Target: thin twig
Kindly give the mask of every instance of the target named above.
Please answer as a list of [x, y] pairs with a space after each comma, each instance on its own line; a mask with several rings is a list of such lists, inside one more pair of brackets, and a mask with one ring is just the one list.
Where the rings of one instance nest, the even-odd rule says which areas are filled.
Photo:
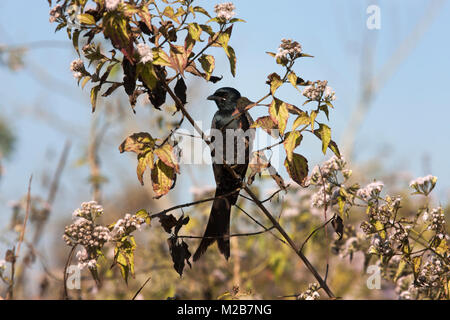
[[169, 212], [179, 209], [192, 206], [206, 202], [213, 201], [217, 199], [225, 198], [225, 197], [229, 196], [237, 192], [242, 188], [238, 188], [236, 189], [223, 195], [204, 199], [199, 200], [174, 206], [163, 210], [157, 213], [152, 214], [151, 213], [150, 218], [154, 218], [162, 216], [168, 213]]
[[326, 225], [334, 219], [334, 216], [331, 218], [323, 224], [312, 231], [309, 235], [304, 241], [301, 246], [300, 251], [303, 251], [303, 249], [305, 245], [314, 234], [321, 229], [325, 227], [326, 227]]
[[147, 283], [151, 280], [151, 276], [150, 275], [147, 279], [138, 290], [134, 295], [131, 300], [135, 300], [136, 298], [143, 289]]
[[72, 247], [67, 260], [65, 264], [64, 271], [64, 278], [63, 276], [64, 281], [63, 285], [64, 289], [63, 299], [65, 300], [69, 300], [69, 298], [67, 286], [67, 270], [72, 259], [76, 246], [74, 246]]
[[[237, 205], [234, 205], [245, 214], [254, 222], [258, 225], [265, 229], [265, 230], [269, 230], [269, 228], [265, 227], [264, 225], [254, 218], [247, 212], [244, 209]], [[274, 234], [271, 232], [270, 232], [273, 236], [283, 243], [286, 244], [287, 244], [284, 240], [278, 237]], [[273, 226], [271, 226], [270, 229], [272, 229], [275, 227]]]
[[266, 228], [263, 230], [255, 232], [243, 233], [232, 234], [227, 236], [228, 235], [216, 236], [198, 236], [180, 235], [176, 236], [177, 238], [194, 239], [204, 239], [202, 238], [209, 239], [222, 239], [220, 238], [226, 239], [234, 237], [243, 237], [248, 236], [259, 235], [264, 233], [269, 232], [274, 229], [274, 226], [269, 227], [271, 228]]

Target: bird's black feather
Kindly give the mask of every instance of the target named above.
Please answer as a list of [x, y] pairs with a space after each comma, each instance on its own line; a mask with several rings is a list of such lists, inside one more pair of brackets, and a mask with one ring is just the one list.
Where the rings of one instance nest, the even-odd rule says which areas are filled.
[[[220, 252], [228, 259], [230, 255], [230, 244], [229, 240], [230, 230], [230, 216], [231, 208], [236, 202], [238, 198], [241, 185], [248, 167], [252, 138], [251, 134], [248, 130], [251, 126], [245, 114], [244, 114], [233, 120], [233, 113], [236, 109], [238, 100], [241, 96], [239, 92], [233, 88], [226, 87], [217, 90], [208, 100], [214, 100], [219, 109], [214, 115], [212, 123], [212, 129], [218, 129], [222, 132], [221, 139], [214, 138], [212, 155], [213, 157], [213, 168], [216, 185], [215, 199], [213, 202], [207, 226], [202, 240], [193, 257], [194, 261], [198, 260], [206, 251], [210, 245], [217, 241]], [[222, 162], [224, 159], [229, 166], [235, 171], [239, 178], [235, 178]], [[235, 135], [232, 140], [227, 138], [226, 130]], [[227, 148], [233, 148], [232, 157], [228, 157]], [[238, 134], [240, 128], [242, 135]], [[221, 141], [222, 143], [222, 148], [219, 147]], [[220, 150], [220, 154], [216, 153]]]

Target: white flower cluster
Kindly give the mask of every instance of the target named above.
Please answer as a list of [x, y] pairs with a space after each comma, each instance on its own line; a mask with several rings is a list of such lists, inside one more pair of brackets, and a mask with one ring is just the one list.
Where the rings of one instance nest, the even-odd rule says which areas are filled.
[[290, 56], [293, 59], [299, 56], [302, 52], [302, 46], [296, 41], [292, 41], [292, 39], [285, 39], [283, 38], [279, 47], [276, 55], [275, 58], [283, 61], [287, 61]]
[[440, 207], [432, 210], [430, 213], [426, 212], [423, 215], [423, 220], [430, 223], [427, 229], [429, 230], [433, 230], [437, 232], [443, 232], [438, 234], [438, 238], [442, 239], [444, 238], [445, 224], [446, 224], [445, 219], [444, 210]]
[[106, 0], [105, 2], [106, 10], [108, 11], [112, 11], [116, 10], [118, 6], [121, 2], [121, 0]]
[[427, 195], [432, 191], [435, 186], [437, 181], [437, 177], [430, 175], [428, 175], [424, 177], [420, 177], [410, 182], [410, 187], [416, 190], [416, 192], [421, 193], [425, 195]]
[[319, 285], [316, 283], [312, 283], [314, 284], [310, 284], [308, 290], [307, 290], [303, 293], [302, 293], [296, 298], [299, 300], [317, 300], [320, 298], [320, 294], [317, 292], [319, 289]]
[[398, 228], [393, 235], [393, 240], [399, 242], [399, 243], [403, 243], [408, 239], [408, 235], [409, 236], [407, 231], [403, 229], [399, 228]]
[[76, 253], [76, 257], [78, 260], [78, 268], [81, 270], [86, 267], [91, 268], [96, 268], [97, 262], [97, 260], [95, 259], [91, 259], [86, 249], [84, 247]]
[[111, 240], [111, 235], [109, 229], [103, 226], [94, 224], [95, 219], [103, 213], [103, 207], [95, 201], [88, 202], [83, 202], [80, 207], [74, 211], [72, 216], [75, 221], [70, 225], [65, 227], [63, 238], [67, 245], [72, 246], [80, 245], [84, 247], [75, 255], [78, 259], [78, 267], [81, 269], [85, 267], [95, 268], [97, 263], [96, 259], [98, 255], [98, 250], [102, 248], [107, 241]]
[[313, 207], [320, 208], [324, 206], [325, 204], [325, 199], [328, 207], [329, 206], [336, 204], [340, 192], [338, 188], [333, 188], [335, 187], [328, 183], [324, 183], [326, 184], [321, 187], [320, 187], [319, 191], [313, 194], [311, 198], [311, 204]]
[[0, 271], [6, 268], [6, 262], [3, 258], [1, 261], [0, 259]]
[[57, 19], [58, 18], [62, 16], [62, 9], [61, 5], [57, 4], [59, 5], [57, 5], [51, 9], [49, 13], [50, 17], [49, 18], [49, 22], [52, 23], [56, 21]]
[[344, 258], [348, 256], [349, 256], [351, 260], [353, 256], [358, 250], [361, 250], [362, 245], [361, 245], [365, 240], [366, 236], [363, 233], [359, 232], [358, 233], [347, 239], [344, 244], [343, 248], [341, 248], [340, 253], [341, 254], [339, 254], [341, 258]]
[[85, 218], [77, 218], [74, 223], [70, 225], [65, 227], [65, 231], [63, 239], [69, 246], [80, 245], [91, 248], [95, 249], [103, 247], [104, 243], [111, 239], [110, 233], [108, 228], [99, 225], [95, 225], [92, 221]]
[[383, 240], [378, 234], [373, 237], [372, 241], [372, 245], [369, 249], [369, 253], [375, 252], [384, 255], [391, 255], [393, 252], [391, 242], [388, 240]]
[[[315, 184], [319, 183], [320, 185], [322, 178], [328, 180], [329, 178], [333, 177], [336, 171], [344, 170], [347, 163], [343, 157], [339, 158], [336, 156], [332, 156], [331, 158], [322, 164], [322, 166], [314, 166], [311, 176], [311, 182], [315, 183]], [[349, 177], [351, 174], [351, 170], [346, 170], [346, 173]]]
[[81, 59], [77, 59], [73, 61], [72, 61], [70, 66], [70, 70], [71, 70], [74, 77], [74, 78], [78, 80], [79, 79], [83, 76], [84, 69], [84, 65], [82, 60]]
[[[317, 193], [312, 195], [311, 200], [311, 206], [317, 208], [323, 207], [325, 203], [324, 200], [326, 200], [328, 206], [337, 203], [337, 199], [340, 193], [339, 188], [340, 185], [337, 180], [337, 175], [338, 171], [344, 170], [346, 163], [344, 158], [339, 158], [336, 156], [335, 155], [321, 165], [323, 166], [315, 166], [313, 170], [310, 178], [310, 182], [317, 185], [321, 186]], [[346, 174], [347, 175], [346, 180], [352, 174], [349, 170]]]
[[314, 101], [318, 101], [322, 100], [327, 101], [334, 101], [336, 98], [335, 93], [332, 88], [327, 85], [328, 81], [327, 80], [321, 81], [317, 80], [319, 81], [315, 81], [312, 85], [307, 86], [303, 91], [303, 95], [309, 99]]
[[122, 236], [126, 234], [128, 234], [136, 230], [140, 230], [141, 226], [141, 224], [145, 224], [145, 219], [135, 216], [137, 215], [126, 214], [124, 218], [118, 220], [114, 226], [112, 232], [111, 230], [111, 235], [116, 238], [120, 238]]
[[357, 192], [357, 196], [361, 198], [366, 201], [370, 201], [378, 198], [378, 197], [382, 190], [384, 186], [384, 185], [381, 181], [376, 181], [369, 184], [364, 188], [359, 189]]
[[437, 287], [442, 285], [440, 279], [444, 279], [450, 275], [450, 271], [442, 262], [437, 256], [431, 255], [428, 260], [424, 265], [420, 273], [417, 278], [417, 282], [418, 286], [424, 288], [428, 288]]
[[103, 214], [104, 210], [102, 206], [100, 205], [95, 201], [91, 201], [87, 202], [83, 202], [81, 205], [81, 208], [76, 209], [73, 213], [72, 216], [75, 221], [78, 218], [84, 218], [90, 220], [92, 220], [99, 216]]
[[229, 20], [234, 17], [236, 13], [234, 12], [235, 8], [234, 4], [231, 2], [226, 2], [228, 3], [217, 4], [214, 6], [214, 10], [218, 18], [222, 20]]
[[137, 45], [137, 50], [140, 57], [140, 62], [144, 64], [148, 62], [154, 61], [153, 60], [153, 54], [151, 48], [146, 44], [141, 43]]

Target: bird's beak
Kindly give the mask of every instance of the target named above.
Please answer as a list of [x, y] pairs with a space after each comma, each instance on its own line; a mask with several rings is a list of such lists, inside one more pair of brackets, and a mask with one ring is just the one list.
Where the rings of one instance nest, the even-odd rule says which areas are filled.
[[224, 100], [226, 100], [222, 97], [217, 96], [213, 95], [211, 95], [207, 97], [207, 100], [217, 101]]

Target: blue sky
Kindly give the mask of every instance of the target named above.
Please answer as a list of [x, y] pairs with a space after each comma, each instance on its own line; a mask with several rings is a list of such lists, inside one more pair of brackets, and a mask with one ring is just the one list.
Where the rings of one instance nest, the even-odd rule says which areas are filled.
[[[373, 53], [375, 70], [379, 70], [413, 29], [431, 1], [408, 0], [372, 1], [349, 0], [343, 1], [328, 0], [306, 1], [295, 0], [261, 1], [236, 0], [237, 14], [248, 22], [236, 25], [231, 42], [238, 56], [237, 77], [230, 76], [226, 58], [218, 50], [217, 73], [225, 76], [219, 84], [195, 83], [204, 96], [221, 86], [234, 86], [252, 100], [266, 94], [265, 78], [270, 72], [281, 70], [264, 51], [276, 51], [281, 38], [291, 38], [300, 42], [305, 52], [314, 55], [315, 59], [303, 59], [296, 67], [297, 73], [307, 80], [327, 79], [336, 92], [338, 99], [330, 116], [334, 139], [340, 141], [359, 96], [359, 78], [361, 62], [361, 45], [364, 39]], [[51, 170], [56, 166], [57, 156], [68, 137], [74, 141], [69, 164], [71, 171], [65, 177], [62, 188], [77, 195], [71, 204], [58, 204], [73, 208], [77, 202], [90, 194], [86, 182], [87, 172], [73, 166], [85, 146], [88, 133], [74, 136], [36, 119], [31, 112], [38, 109], [46, 111], [58, 118], [61, 126], [85, 124], [92, 118], [87, 92], [77, 88], [69, 69], [69, 64], [76, 57], [64, 32], [53, 33], [55, 26], [49, 23], [47, 1], [25, 1], [1, 0], [0, 5], [0, 43], [11, 45], [29, 43], [42, 40], [61, 41], [51, 48], [31, 50], [25, 57], [26, 68], [14, 73], [0, 66], [0, 109], [4, 117], [8, 118], [18, 137], [16, 152], [6, 164], [6, 173], [0, 183], [0, 210], [4, 213], [5, 203], [26, 192], [26, 185], [30, 174], [35, 173], [35, 187], [39, 192], [43, 167]], [[445, 2], [422, 37], [398, 66], [376, 96], [359, 132], [355, 146], [356, 161], [364, 161], [382, 156], [379, 162], [385, 164], [385, 169], [410, 172], [412, 177], [431, 173], [439, 177], [437, 193], [442, 202], [447, 203], [450, 188], [449, 143], [449, 126], [450, 110], [448, 100], [448, 88], [450, 67], [448, 33], [449, 28], [450, 4]], [[368, 31], [366, 27], [366, 9], [369, 4], [377, 4], [381, 9], [381, 29]], [[198, 100], [190, 107], [195, 117], [209, 123], [215, 108], [206, 101]], [[313, 163], [324, 160], [317, 142], [306, 142], [302, 147]], [[302, 104], [295, 92], [287, 89], [280, 93], [288, 102]], [[123, 156], [116, 152], [106, 160], [124, 165]], [[211, 184], [212, 175], [208, 168], [200, 183]], [[197, 2], [211, 11], [215, 2], [202, 0]], [[135, 160], [131, 159], [126, 164], [133, 179]], [[426, 170], [423, 164], [425, 155], [429, 158]], [[52, 82], [47, 82], [46, 73], [51, 75]], [[261, 111], [254, 111], [253, 116], [261, 115]]]

